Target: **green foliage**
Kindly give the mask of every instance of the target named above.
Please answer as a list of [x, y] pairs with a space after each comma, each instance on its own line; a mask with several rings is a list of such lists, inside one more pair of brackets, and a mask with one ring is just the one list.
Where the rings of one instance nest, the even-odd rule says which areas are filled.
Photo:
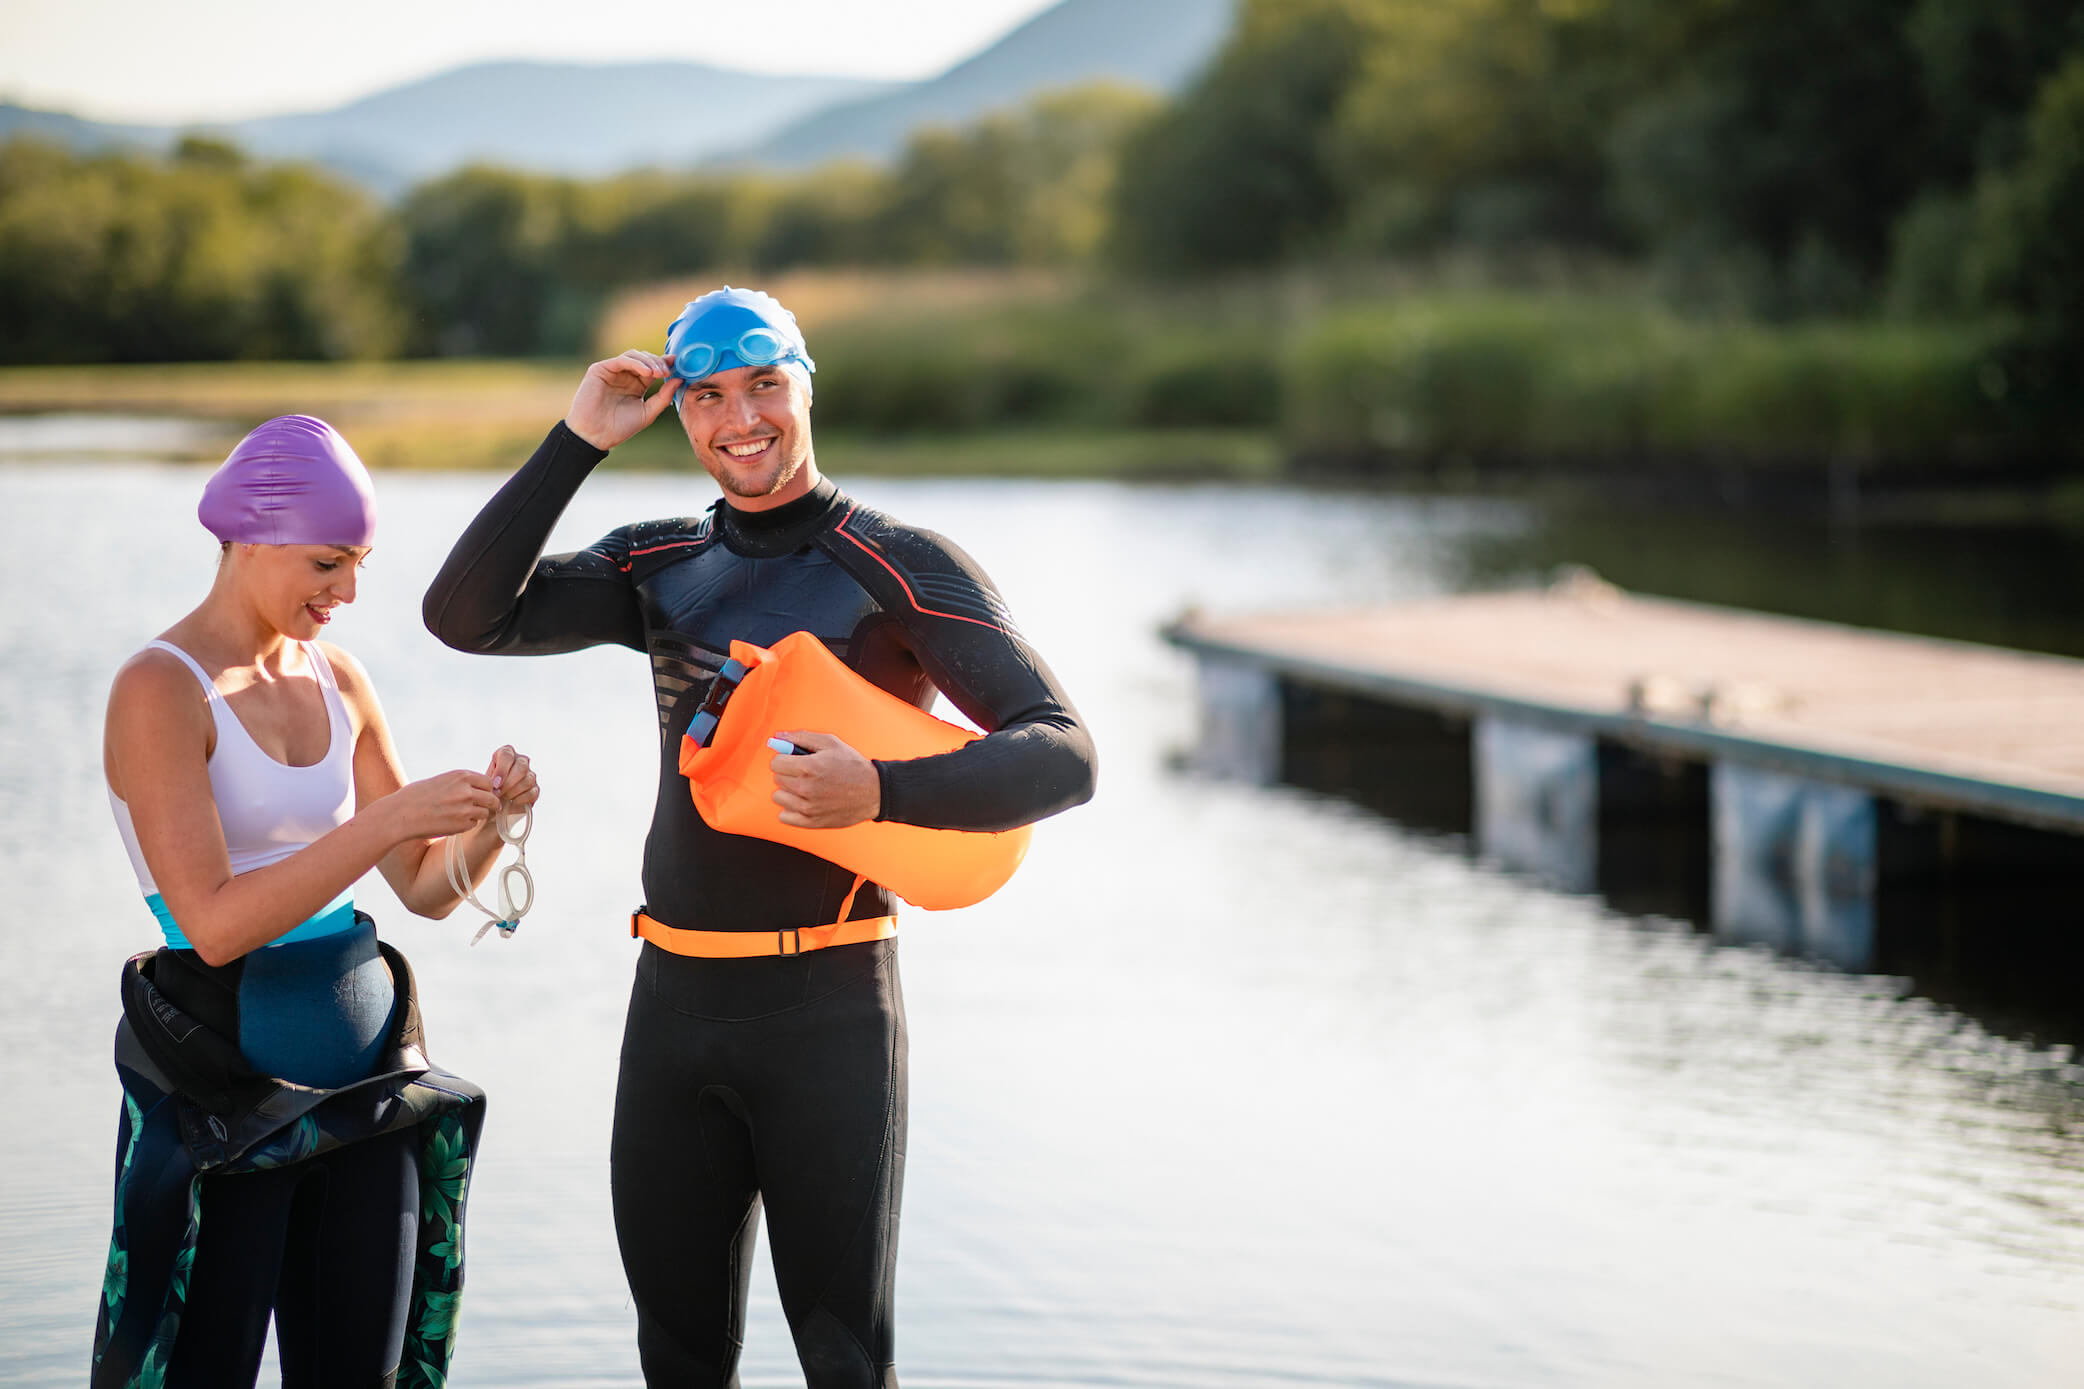
[[1274, 354], [1261, 345], [1199, 342], [1160, 352], [1139, 370], [1126, 413], [1128, 424], [1160, 428], [1203, 427], [1270, 427], [1278, 422], [1280, 411], [1280, 371]]
[[1058, 300], [1020, 304], [985, 301], [969, 307], [908, 315], [899, 305], [819, 328], [814, 342], [822, 386], [815, 406], [820, 427], [858, 434], [895, 436], [1039, 426], [1081, 428], [1225, 428], [1270, 425], [1279, 416], [1279, 335], [1268, 295], [1255, 294], [1243, 305], [1114, 287], [1098, 287]]
[[1918, 199], [1899, 219], [1894, 229], [1884, 306], [1897, 319], [1943, 319], [1965, 316], [1975, 306], [1965, 266], [1976, 223], [1971, 200], [1948, 191], [1929, 191]]
[[[1918, 189], [1928, 142], [1929, 119], [1918, 71], [1902, 32], [1911, 0], [1768, 0], [1742, 7], [1690, 0], [1678, 7], [1692, 19], [1685, 63], [1670, 74], [1643, 73], [1639, 93], [1617, 120], [1612, 147], [1617, 204], [1651, 246], [1701, 241], [1756, 249], [1773, 265], [1832, 260], [1871, 275], [1884, 261], [1890, 226]], [[1832, 309], [1840, 305], [1802, 302], [1796, 284], [1794, 309]]]
[[416, 187], [398, 210], [407, 249], [402, 279], [420, 325], [414, 349], [444, 355], [570, 354], [584, 350], [607, 295], [621, 286], [692, 273], [723, 263], [747, 264], [781, 195], [772, 181], [750, 176], [694, 176], [639, 173], [592, 183], [477, 166]]
[[1051, 94], [962, 130], [923, 131], [888, 175], [846, 165], [788, 181], [755, 174], [637, 174], [589, 183], [478, 167], [415, 188], [399, 211], [407, 248], [403, 279], [420, 324], [417, 349], [445, 354], [554, 354], [581, 349], [609, 291], [625, 286], [741, 265], [771, 272], [804, 263], [1014, 265], [1060, 264], [1088, 258], [1102, 234], [1121, 132], [1150, 109], [1151, 98], [1119, 87], [1095, 86]]
[[845, 382], [844, 390], [821, 391], [816, 407], [820, 424], [844, 430], [894, 435], [1041, 423], [1104, 423], [1114, 416], [1106, 362], [1119, 359], [1121, 324], [1107, 315], [1058, 306], [1027, 310], [994, 306], [982, 312], [866, 317], [820, 333], [815, 349], [825, 379]]
[[1245, 0], [1237, 34], [1204, 79], [1130, 142], [1117, 210], [1117, 246], [1124, 262], [1145, 269], [1263, 265], [1332, 246], [1364, 256], [1458, 246], [1496, 249], [1547, 243], [1611, 249], [1632, 245], [1701, 262], [1750, 255], [1766, 268], [1763, 308], [1838, 312], [1862, 296], [1884, 259], [1891, 223], [1917, 190], [1927, 155], [1928, 97], [1903, 31], [1912, 4], [1966, 6], [1970, 0], [1427, 0]]
[[1906, 39], [1917, 57], [1931, 111], [1933, 137], [1928, 155], [1928, 178], [1959, 189], [1982, 171], [2001, 169], [2015, 162], [2023, 149], [2026, 117], [2045, 78], [2071, 54], [2084, 47], [2084, 10], [2072, 0], [1917, 0], [1905, 24]]
[[2019, 396], [2018, 406], [2046, 430], [2067, 431], [2084, 415], [2077, 384], [2084, 376], [2084, 215], [2084, 50], [2077, 52], [2044, 83], [2031, 114], [2020, 159], [2012, 169], [1986, 177], [1978, 191], [1967, 273], [1972, 295], [1980, 304], [2010, 312], [2020, 325], [2006, 361], [2007, 383]]
[[1173, 105], [1128, 138], [1114, 205], [1113, 253], [1119, 263], [1147, 273], [1172, 274], [1267, 264], [1325, 242], [1346, 211], [1350, 191], [1334, 166], [1330, 145], [1334, 118], [1358, 70], [1360, 25], [1345, 6], [1333, 3], [1294, 5], [1295, 14], [1272, 14], [1273, 6], [1247, 4], [1240, 32], [1208, 72]]
[[1772, 332], [1753, 325], [1730, 325], [1711, 332], [1696, 331], [1691, 368], [1671, 386], [1666, 447], [1684, 450], [1732, 450], [1760, 457], [1810, 456], [1889, 457], [1971, 456], [2003, 436], [2004, 422], [1988, 400], [1983, 381], [1999, 342], [1994, 332], [1875, 326], [1820, 321]]
[[[775, 272], [803, 265], [844, 265], [862, 258], [861, 231], [881, 212], [886, 176], [864, 165], [836, 164], [779, 187], [768, 209], [765, 221], [749, 251], [749, 262], [763, 271]], [[721, 255], [708, 263], [727, 263], [730, 257]]]
[[1291, 434], [1306, 448], [1339, 452], [1468, 450], [1479, 452], [1518, 450], [1563, 428], [1559, 445], [1586, 450], [1632, 446], [1641, 427], [1628, 411], [1569, 408], [1586, 394], [1602, 404], [1628, 403], [1627, 383], [1648, 358], [1635, 344], [1640, 325], [1632, 315], [1580, 304], [1570, 313], [1533, 300], [1479, 299], [1357, 309], [1335, 314], [1304, 335], [1290, 358], [1286, 411]]
[[[125, 155], [80, 156], [29, 141], [0, 146], [0, 311], [8, 325], [0, 362], [134, 361], [373, 356], [399, 351], [445, 355], [569, 353], [584, 350], [606, 298], [626, 286], [738, 266], [772, 272], [800, 264], [1061, 265], [1089, 259], [1105, 233], [1122, 134], [1153, 109], [1148, 95], [1105, 84], [1054, 93], [961, 130], [921, 133], [892, 172], [844, 166], [790, 179], [745, 173], [642, 173], [589, 182], [476, 166], [418, 186], [389, 213], [312, 168], [254, 163], [221, 140], [188, 136], [164, 160]], [[1007, 387], [1014, 400], [1049, 394], [1047, 383], [1028, 379]]]
[[[2084, 363], [2084, 9], [2074, 0], [1241, 0], [1235, 34], [1202, 77], [1170, 104], [1104, 84], [1053, 94], [960, 128], [919, 131], [891, 169], [841, 165], [789, 178], [741, 171], [653, 171], [585, 182], [476, 167], [423, 185], [386, 211], [312, 169], [255, 162], [220, 141], [190, 136], [167, 157], [91, 156], [21, 141], [0, 150], [0, 361], [572, 353], [590, 347], [603, 306], [633, 287], [799, 267], [1049, 267], [1055, 274], [1102, 260], [1136, 271], [1140, 287], [850, 314], [818, 329], [818, 357], [847, 388], [820, 392], [821, 421], [885, 437], [936, 430], [1268, 427], [1335, 449], [1741, 451], [1849, 455], [1970, 449], [1991, 438], [2048, 440]], [[1280, 277], [1330, 288], [1387, 256], [1402, 266], [1487, 266], [1476, 284], [1512, 283], [1512, 266], [1630, 259], [1627, 299], [1444, 297], [1454, 273], [1434, 273], [1426, 298], [1299, 306], [1271, 288]], [[1879, 307], [1888, 326], [1850, 325]]]
[[9, 328], [0, 339], [0, 362], [346, 358], [385, 355], [398, 345], [399, 323], [394, 287], [396, 230], [372, 202], [315, 169], [294, 165], [255, 166], [221, 143], [190, 138], [165, 162], [114, 153], [84, 157], [28, 140], [0, 146], [0, 318]]
[[398, 211], [405, 238], [404, 285], [415, 314], [416, 348], [450, 354], [521, 354], [539, 350], [559, 289], [559, 256], [570, 236], [572, 188], [567, 182], [477, 166], [415, 188]]
[[930, 265], [1049, 265], [1088, 259], [1104, 235], [1116, 174], [1116, 152], [1125, 131], [1147, 118], [1156, 103], [1143, 92], [1097, 83], [1042, 96], [1025, 107], [993, 114], [964, 129], [930, 129], [913, 136], [866, 231], [874, 259], [887, 263]]
[[1993, 333], [1827, 323], [1772, 329], [1744, 323], [1687, 321], [1655, 308], [1606, 300], [1443, 298], [1336, 314], [1302, 337], [1289, 360], [1287, 432], [1312, 450], [1349, 456], [1745, 456], [1763, 460], [1972, 454], [2001, 437], [2005, 423], [1991, 405], [1986, 385], [1997, 342]]
[[2011, 169], [1988, 179], [1980, 191], [1972, 271], [1979, 299], [2009, 308], [2031, 321], [2050, 326], [2084, 324], [2084, 51], [2078, 52], [2046, 82], [2033, 109], [2021, 158]]
[[217, 138], [191, 133], [179, 137], [172, 152], [173, 162], [199, 167], [233, 170], [244, 167], [246, 161], [244, 153], [234, 144]]
[[[1356, 248], [1398, 250], [1446, 241], [1488, 248], [1547, 241], [1605, 244], [1613, 239], [1602, 200], [1602, 143], [1633, 52], [1626, 27], [1607, 0], [1464, 0], [1448, 5], [1394, 0], [1349, 8], [1364, 19], [1362, 56], [1354, 82], [1336, 114], [1335, 139], [1342, 175], [1356, 186], [1360, 220], [1349, 239]], [[1380, 190], [1407, 212], [1384, 216]], [[1414, 203], [1431, 214], [1415, 226], [1407, 218]]]
[[1883, 288], [1897, 313], [1940, 312], [1959, 297], [1940, 272], [1941, 249], [1963, 235], [1947, 204], [1981, 171], [2007, 167], [2025, 150], [2025, 113], [2042, 78], [2084, 44], [2084, 10], [2068, 0], [1301, 0], [1244, 0], [1236, 34], [1204, 78], [1129, 141], [1116, 207], [1116, 258], [1139, 271], [1194, 271], [1289, 262], [1328, 251], [1360, 257], [1553, 245], [1645, 254], [1679, 304], [1779, 318], [1866, 312]]

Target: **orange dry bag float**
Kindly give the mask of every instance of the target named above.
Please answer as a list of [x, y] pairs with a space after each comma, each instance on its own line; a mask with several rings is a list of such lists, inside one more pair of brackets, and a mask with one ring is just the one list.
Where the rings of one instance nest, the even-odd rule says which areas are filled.
[[705, 821], [717, 830], [767, 839], [804, 850], [880, 884], [917, 907], [940, 910], [974, 904], [1008, 881], [1024, 857], [1031, 835], [1030, 825], [995, 833], [934, 829], [889, 822], [866, 822], [838, 829], [803, 829], [780, 823], [767, 738], [781, 729], [828, 731], [870, 759], [908, 759], [953, 751], [981, 735], [945, 722], [877, 687], [841, 663], [816, 636], [799, 630], [766, 649], [733, 640], [730, 657], [714, 681], [681, 746], [679, 769], [689, 780], [694, 804]]

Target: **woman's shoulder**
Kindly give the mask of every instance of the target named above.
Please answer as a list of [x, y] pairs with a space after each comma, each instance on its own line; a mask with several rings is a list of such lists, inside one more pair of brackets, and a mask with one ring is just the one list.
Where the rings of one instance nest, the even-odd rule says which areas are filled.
[[374, 689], [369, 676], [359, 661], [343, 648], [329, 641], [318, 641], [313, 644], [322, 655], [332, 674], [334, 683], [344, 701], [350, 708], [366, 713], [375, 706]]
[[196, 729], [207, 733], [212, 723], [207, 694], [195, 672], [178, 655], [163, 648], [149, 646], [130, 655], [117, 670], [111, 684], [107, 714], [112, 728], [119, 725], [147, 729]]
[[318, 649], [333, 672], [336, 682], [345, 694], [351, 685], [358, 689], [368, 688], [369, 682], [368, 675], [358, 660], [342, 647], [330, 641], [316, 641], [311, 644]]
[[184, 695], [198, 702], [205, 701], [206, 695], [194, 670], [177, 653], [159, 645], [148, 645], [131, 654], [117, 669], [112, 684], [112, 699], [143, 698], [161, 702], [171, 699], [178, 702]]

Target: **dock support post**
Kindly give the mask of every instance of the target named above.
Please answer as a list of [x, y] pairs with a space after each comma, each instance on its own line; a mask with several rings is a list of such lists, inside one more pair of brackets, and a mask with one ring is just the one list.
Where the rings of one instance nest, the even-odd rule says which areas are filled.
[[1280, 683], [1276, 676], [1263, 666], [1204, 654], [1197, 663], [1200, 719], [1196, 763], [1203, 771], [1260, 785], [1272, 785], [1281, 775], [1283, 733]]
[[1871, 969], [1874, 960], [1877, 822], [1874, 799], [1864, 792], [1729, 763], [1718, 763], [1711, 769], [1711, 814], [1713, 845], [1712, 912], [1715, 931], [1726, 938], [1812, 954], [1851, 970]]
[[1478, 837], [1482, 851], [1511, 868], [1533, 873], [1566, 892], [1589, 892], [1595, 890], [1598, 864], [1598, 762], [1596, 738], [1484, 714], [1476, 720], [1472, 748]]

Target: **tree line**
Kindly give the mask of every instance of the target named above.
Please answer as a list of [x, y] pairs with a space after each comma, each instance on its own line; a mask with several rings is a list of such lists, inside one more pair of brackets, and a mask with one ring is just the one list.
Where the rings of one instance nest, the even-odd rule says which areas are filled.
[[217, 142], [190, 138], [164, 159], [15, 142], [0, 153], [0, 359], [34, 361], [544, 353], [582, 350], [605, 297], [632, 283], [728, 268], [770, 273], [798, 265], [1090, 265], [1143, 278], [1176, 278], [1287, 266], [1561, 247], [1641, 267], [1669, 304], [1758, 318], [1884, 315], [2010, 323], [2021, 375], [2053, 387], [2084, 352], [2084, 8], [2074, 0], [1243, 0], [1235, 34], [1201, 77], [1169, 103], [1104, 85], [1054, 94], [963, 128], [921, 131], [892, 169], [840, 165], [789, 178], [746, 171], [648, 172], [584, 181], [473, 167], [419, 186], [390, 208], [311, 167], [255, 164]]
[[1146, 272], [1197, 273], [1317, 258], [1406, 257], [1455, 248], [1573, 247], [1645, 265], [1669, 303], [1769, 320], [1816, 315], [2011, 319], [2023, 372], [2053, 391], [2084, 359], [2084, 7], [2075, 0], [1245, 0], [1236, 35], [1197, 83], [1128, 138], [1115, 202], [1115, 260]]
[[961, 129], [922, 130], [891, 170], [841, 165], [790, 178], [752, 172], [640, 172], [591, 181], [478, 166], [421, 184], [390, 208], [311, 165], [253, 163], [224, 142], [189, 136], [164, 159], [122, 151], [77, 155], [51, 144], [19, 139], [0, 148], [0, 361], [30, 363], [543, 354], [584, 351], [605, 299], [626, 286], [725, 268], [770, 273], [801, 265], [1059, 265], [1092, 261], [1107, 237], [1116, 157], [1127, 131], [1149, 117], [1154, 98], [1105, 83], [1049, 94]]
[[313, 167], [250, 164], [235, 150], [215, 142], [189, 138], [165, 160], [119, 154], [81, 157], [40, 141], [17, 140], [0, 147], [0, 361], [23, 363], [361, 357], [390, 354], [402, 342], [394, 218], [356, 191]]

